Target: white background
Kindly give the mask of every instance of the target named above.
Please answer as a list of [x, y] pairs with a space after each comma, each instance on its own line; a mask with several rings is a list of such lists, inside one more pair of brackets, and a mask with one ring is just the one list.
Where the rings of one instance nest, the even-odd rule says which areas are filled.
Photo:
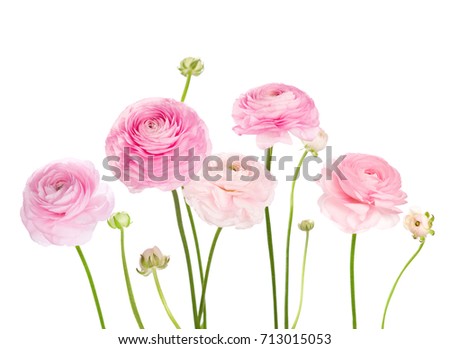
[[[231, 108], [235, 99], [246, 90], [272, 81], [294, 85], [307, 92], [315, 101], [335, 155], [354, 151], [382, 156], [400, 171], [409, 202], [402, 210], [417, 205], [435, 214], [436, 237], [430, 237], [419, 256], [405, 273], [392, 300], [384, 333], [379, 330], [383, 308], [389, 291], [400, 270], [419, 245], [400, 224], [386, 231], [374, 230], [359, 235], [355, 260], [359, 332], [350, 331], [351, 323], [348, 265], [351, 238], [320, 214], [316, 202], [322, 190], [314, 183], [301, 180], [297, 186], [294, 222], [311, 217], [317, 224], [311, 234], [304, 305], [299, 324], [300, 331], [333, 334], [333, 348], [376, 347], [382, 344], [445, 347], [450, 312], [448, 194], [448, 129], [450, 84], [449, 15], [446, 1], [190, 1], [13, 1], [0, 3], [0, 55], [1, 170], [1, 239], [0, 340], [10, 349], [32, 344], [54, 348], [93, 344], [103, 347], [116, 347], [116, 335], [174, 333], [159, 301], [152, 279], [142, 277], [134, 272], [141, 251], [156, 244], [172, 258], [169, 267], [158, 274], [170, 306], [183, 328], [192, 328], [191, 306], [184, 256], [175, 221], [170, 193], [151, 190], [131, 195], [119, 181], [111, 184], [116, 196], [116, 210], [130, 211], [134, 224], [127, 230], [126, 249], [135, 295], [147, 332], [138, 332], [129, 305], [120, 262], [119, 233], [100, 222], [92, 240], [83, 247], [97, 285], [108, 331], [101, 333], [87, 280], [74, 248], [42, 247], [32, 242], [19, 217], [24, 184], [34, 170], [57, 158], [72, 157], [92, 160], [102, 174], [108, 174], [101, 166], [104, 155], [104, 140], [114, 120], [127, 105], [142, 98], [153, 96], [180, 98], [185, 79], [175, 69], [183, 56], [201, 56], [206, 67], [201, 77], [193, 78], [186, 102], [196, 110], [209, 126], [214, 152], [233, 151], [260, 156], [252, 136], [239, 137], [232, 132]], [[264, 223], [249, 230], [225, 229], [217, 246], [208, 291], [209, 333], [256, 334], [272, 329], [272, 303], [265, 231]], [[285, 246], [289, 184], [282, 180], [286, 173], [278, 172], [280, 181], [272, 208], [281, 324], [282, 320]], [[291, 320], [296, 313], [304, 235], [294, 228], [292, 241]], [[215, 228], [197, 221], [205, 261]], [[276, 146], [274, 154], [301, 156], [299, 141], [292, 146]]]

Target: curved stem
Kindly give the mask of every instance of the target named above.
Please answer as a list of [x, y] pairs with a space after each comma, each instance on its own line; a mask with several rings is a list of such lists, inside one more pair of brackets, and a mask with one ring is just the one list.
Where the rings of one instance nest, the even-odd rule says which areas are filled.
[[352, 327], [353, 329], [357, 329], [356, 309], [355, 292], [354, 270], [354, 260], [355, 254], [356, 240], [357, 234], [352, 234], [351, 250], [350, 261], [350, 281], [351, 295], [352, 317]]
[[174, 203], [178, 227], [183, 246], [185, 255], [188, 272], [190, 288], [192, 308], [195, 328], [199, 328], [199, 318], [197, 315], [197, 306], [196, 299], [194, 282], [192, 268], [191, 260], [189, 251], [189, 247], [187, 241], [184, 229], [181, 213], [180, 205], [177, 191], [173, 190], [172, 192]]
[[94, 282], [89, 268], [86, 260], [80, 246], [75, 246], [76, 250], [77, 251], [85, 270], [91, 289], [94, 300], [96, 307], [100, 323], [102, 329], [105, 329], [105, 325], [103, 317], [102, 312], [97, 294]]
[[[275, 267], [273, 246], [272, 233], [270, 216], [270, 212], [268, 207], [265, 208], [265, 213], [266, 231], [268, 247], [269, 255], [270, 268], [271, 272], [272, 284], [273, 306], [274, 320], [274, 328], [278, 330], [278, 321], [277, 298], [277, 293], [276, 282]], [[266, 169], [270, 172], [271, 166], [273, 147], [271, 147], [265, 150], [265, 165]]]
[[302, 269], [301, 285], [300, 294], [300, 298], [299, 307], [296, 316], [295, 320], [292, 326], [292, 329], [295, 329], [299, 319], [302, 308], [303, 301], [304, 287], [305, 274], [306, 260], [307, 253], [309, 240], [309, 231], [306, 231], [306, 237], [304, 251]]
[[157, 270], [154, 267], [152, 271], [156, 287], [157, 287], [158, 293], [162, 303], [165, 309], [167, 314], [174, 325], [177, 329], [180, 329], [180, 327], [169, 308], [165, 298], [162, 290], [160, 284], [157, 274]]
[[138, 325], [140, 329], [144, 329], [144, 326], [141, 320], [140, 315], [137, 308], [133, 292], [129, 275], [127, 265], [125, 252], [124, 239], [124, 229], [122, 228], [120, 229], [121, 233], [121, 252], [123, 268], [126, 284], [128, 294], [131, 307], [135, 318]]
[[421, 242], [419, 247], [418, 249], [408, 261], [400, 273], [395, 282], [391, 290], [386, 303], [385, 307], [382, 321], [381, 328], [384, 329], [386, 315], [390, 301], [392, 297], [398, 283], [401, 277], [407, 268], [419, 253], [421, 250], [425, 242]]
[[186, 77], [186, 81], [184, 89], [182, 94], [181, 101], [182, 102], [184, 102], [188, 91], [191, 79], [191, 73], [188, 73]]
[[294, 176], [291, 187], [290, 198], [290, 208], [289, 212], [288, 225], [286, 247], [286, 259], [285, 282], [285, 291], [284, 314], [284, 324], [285, 330], [289, 328], [289, 275], [289, 270], [290, 248], [290, 241], [292, 225], [293, 218], [294, 204], [294, 192], [296, 183], [299, 176], [300, 169], [302, 165], [304, 160], [308, 153], [307, 149], [303, 154], [299, 161], [298, 165], [295, 169]]
[[209, 275], [213, 256], [216, 245], [222, 229], [221, 227], [218, 227], [212, 242], [209, 255], [205, 273], [203, 285], [202, 283], [202, 293], [199, 310], [199, 319], [200, 319], [204, 310], [206, 291]]

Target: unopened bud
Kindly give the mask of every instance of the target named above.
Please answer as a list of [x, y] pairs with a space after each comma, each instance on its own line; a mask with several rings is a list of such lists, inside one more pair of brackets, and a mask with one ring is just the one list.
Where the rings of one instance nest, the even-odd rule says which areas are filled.
[[141, 270], [136, 270], [142, 275], [147, 276], [151, 274], [154, 268], [159, 269], [165, 269], [170, 261], [170, 257], [163, 255], [158, 247], [155, 246], [146, 250], [141, 254], [140, 263]]
[[308, 220], [304, 220], [300, 223], [298, 224], [298, 228], [303, 231], [311, 231], [314, 227], [314, 221], [309, 219]]
[[180, 66], [177, 68], [180, 70], [181, 74], [185, 76], [192, 75], [197, 76], [201, 74], [203, 72], [204, 66], [203, 62], [198, 58], [191, 57], [187, 57], [180, 62]]
[[315, 138], [311, 141], [303, 141], [304, 144], [306, 149], [311, 152], [314, 156], [318, 156], [318, 152], [322, 150], [326, 147], [328, 140], [328, 136], [326, 132], [322, 129], [320, 128], [319, 132], [318, 133]]
[[113, 213], [107, 221], [108, 224], [111, 228], [116, 229], [122, 229], [127, 227], [131, 224], [131, 220], [129, 214], [125, 212], [115, 212], [117, 213]]

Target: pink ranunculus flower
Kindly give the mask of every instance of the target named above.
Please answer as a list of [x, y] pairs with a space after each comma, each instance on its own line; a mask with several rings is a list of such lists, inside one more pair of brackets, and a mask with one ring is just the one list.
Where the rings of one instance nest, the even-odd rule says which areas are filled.
[[205, 221], [219, 227], [235, 226], [237, 228], [248, 228], [261, 222], [264, 216], [264, 210], [273, 200], [276, 181], [265, 168], [255, 157], [248, 157], [238, 154], [223, 154], [209, 157], [205, 162], [202, 171], [199, 175], [199, 180], [192, 181], [183, 188], [184, 195], [188, 204], [193, 207], [200, 217]]
[[38, 170], [28, 179], [23, 195], [23, 205], [21, 211], [21, 218], [32, 239], [42, 245], [63, 245], [74, 246], [83, 244], [90, 240], [98, 221], [106, 220], [113, 210], [114, 202], [114, 196], [108, 185], [100, 181], [99, 173], [91, 162], [72, 159], [67, 159], [53, 162]]
[[397, 206], [406, 203], [406, 195], [401, 189], [401, 179], [398, 171], [381, 158], [377, 156], [349, 153], [338, 166], [344, 178], [334, 171], [329, 179], [325, 167], [322, 171], [322, 177], [319, 183], [324, 192], [318, 203], [323, 214], [338, 224], [343, 231], [350, 233], [357, 233], [373, 227], [384, 228], [392, 227], [398, 222], [401, 211]]
[[139, 192], [146, 188], [156, 187], [162, 190], [173, 190], [189, 182], [191, 176], [200, 170], [203, 158], [209, 154], [211, 146], [206, 125], [198, 116], [194, 110], [183, 103], [167, 98], [148, 98], [139, 101], [127, 107], [119, 116], [112, 128], [106, 140], [106, 153], [109, 157], [108, 165], [115, 170], [115, 175], [126, 185], [131, 192]]
[[319, 130], [319, 115], [313, 100], [304, 92], [292, 86], [282, 84], [272, 83], [252, 89], [243, 95], [234, 102], [232, 115], [237, 125], [232, 129], [239, 135], [256, 135], [256, 141], [259, 148], [264, 149], [271, 147], [278, 142], [292, 144], [290, 133], [304, 141], [312, 141]]

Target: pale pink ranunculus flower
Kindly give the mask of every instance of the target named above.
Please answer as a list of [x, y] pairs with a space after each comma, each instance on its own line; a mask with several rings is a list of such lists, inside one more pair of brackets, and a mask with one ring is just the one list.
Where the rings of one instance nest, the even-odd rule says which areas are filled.
[[304, 92], [293, 86], [275, 83], [271, 83], [250, 90], [246, 93], [240, 96], [234, 103], [232, 114], [233, 118], [237, 125], [232, 129], [239, 135], [256, 135], [256, 141], [259, 148], [264, 149], [271, 147], [278, 142], [289, 144], [293, 143], [289, 134], [291, 134], [305, 141], [312, 141], [319, 130], [319, 114], [312, 99]]
[[206, 125], [199, 117], [195, 111], [183, 103], [167, 98], [148, 98], [139, 101], [127, 107], [119, 116], [112, 128], [106, 140], [106, 152], [109, 166], [115, 168], [115, 174], [128, 188], [132, 192], [139, 192], [146, 188], [151, 188], [155, 187], [166, 191], [175, 189], [189, 182], [191, 175], [196, 173], [200, 170], [203, 158], [209, 154], [211, 146]]
[[424, 213], [417, 209], [411, 209], [409, 214], [405, 216], [404, 221], [404, 227], [412, 233], [414, 238], [425, 238], [430, 232], [434, 233], [432, 229], [432, 225], [434, 218], [432, 215]]
[[63, 245], [74, 246], [83, 244], [90, 240], [98, 221], [106, 220], [112, 212], [114, 205], [114, 196], [108, 184], [100, 182], [99, 173], [91, 162], [72, 159], [64, 159], [49, 164], [33, 173], [27, 182], [23, 194], [23, 205], [20, 213], [23, 223], [34, 241], [42, 245]]
[[322, 169], [322, 177], [319, 182], [324, 192], [318, 203], [323, 214], [338, 224], [343, 231], [350, 233], [356, 233], [367, 230], [373, 227], [384, 228], [392, 227], [398, 222], [401, 211], [397, 206], [406, 203], [406, 195], [401, 189], [401, 177], [397, 170], [391, 166], [382, 158], [371, 155], [349, 153], [338, 167], [345, 178], [341, 178], [336, 172], [332, 172], [331, 179], [327, 179], [326, 169]]
[[228, 154], [222, 153], [208, 158], [203, 167], [202, 171], [199, 175], [199, 180], [192, 181], [183, 188], [184, 195], [188, 204], [193, 207], [200, 217], [207, 222], [218, 227], [234, 226], [238, 228], [248, 228], [263, 221], [265, 207], [269, 206], [273, 199], [276, 182], [272, 175], [266, 170], [263, 164], [259, 163], [255, 157], [246, 157], [240, 154]]

